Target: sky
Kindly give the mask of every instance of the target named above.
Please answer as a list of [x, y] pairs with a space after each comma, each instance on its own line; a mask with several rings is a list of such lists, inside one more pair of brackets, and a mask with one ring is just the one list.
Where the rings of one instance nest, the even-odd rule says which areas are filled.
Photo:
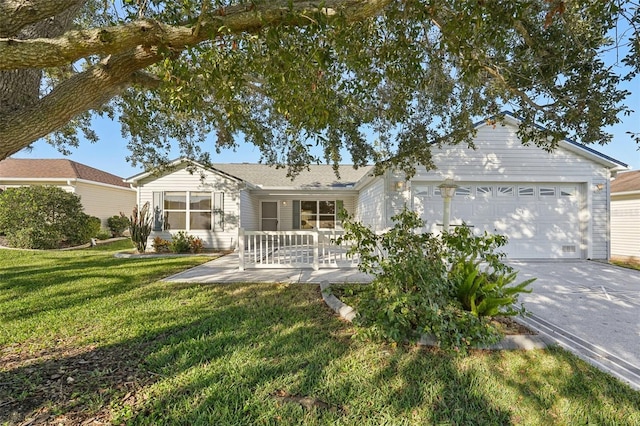
[[[43, 140], [34, 143], [31, 150], [23, 150], [12, 156], [16, 158], [65, 158], [126, 178], [133, 176], [143, 171], [140, 167], [132, 167], [125, 159], [128, 155], [127, 142], [121, 135], [119, 122], [106, 119], [95, 118], [94, 123], [94, 129], [99, 137], [99, 142], [93, 143], [82, 140], [78, 148], [72, 148], [70, 156], [65, 156]], [[636, 81], [626, 87], [632, 93], [625, 103], [634, 111], [630, 116], [621, 117], [621, 123], [607, 130], [613, 135], [612, 142], [606, 145], [589, 145], [594, 149], [601, 153], [627, 164], [631, 170], [640, 170], [640, 151], [627, 132], [640, 132], [640, 87], [636, 88], [640, 83]], [[250, 144], [241, 144], [237, 150], [225, 150], [217, 155], [213, 149], [213, 143], [209, 143], [212, 148], [211, 157], [213, 162], [223, 163], [258, 162], [260, 158], [259, 149]], [[349, 163], [348, 155], [343, 158], [344, 163]]]

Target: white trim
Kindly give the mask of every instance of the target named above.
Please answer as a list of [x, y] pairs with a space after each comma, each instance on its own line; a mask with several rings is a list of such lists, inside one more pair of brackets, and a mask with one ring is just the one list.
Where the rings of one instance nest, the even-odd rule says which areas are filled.
[[90, 180], [77, 178], [0, 178], [0, 183], [7, 182], [24, 182], [24, 185], [30, 185], [29, 181], [30, 182], [37, 182], [35, 183], [44, 182], [58, 182], [62, 183], [67, 186], [74, 186], [74, 183], [84, 183], [92, 185], [106, 187], [128, 191], [135, 191], [135, 189], [130, 185], [126, 187]]

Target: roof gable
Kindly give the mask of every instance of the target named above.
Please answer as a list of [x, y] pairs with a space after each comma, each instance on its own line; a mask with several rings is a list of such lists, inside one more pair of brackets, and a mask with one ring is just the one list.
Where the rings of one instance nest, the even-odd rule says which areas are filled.
[[[621, 170], [627, 169], [628, 165], [618, 160], [604, 154], [588, 146], [569, 139], [565, 139], [560, 142], [559, 146], [575, 153], [605, 166], [610, 169]], [[504, 111], [500, 113], [505, 116], [505, 123], [518, 127], [521, 125], [522, 121], [513, 113], [509, 111]], [[484, 120], [475, 124], [475, 128], [477, 129], [485, 126], [494, 125], [488, 120]], [[536, 125], [537, 129], [544, 129], [542, 126]]]
[[120, 177], [112, 174], [68, 159], [22, 159], [8, 158], [0, 162], [0, 178], [13, 179], [77, 179], [127, 188], [131, 187]]

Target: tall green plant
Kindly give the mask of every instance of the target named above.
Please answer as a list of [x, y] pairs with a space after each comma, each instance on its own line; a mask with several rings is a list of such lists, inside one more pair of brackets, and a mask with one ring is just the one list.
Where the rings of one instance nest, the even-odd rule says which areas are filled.
[[149, 209], [149, 202], [146, 202], [140, 210], [137, 204], [133, 210], [131, 217], [129, 219], [130, 224], [129, 227], [131, 238], [139, 253], [146, 251], [147, 241], [152, 229], [151, 216]]

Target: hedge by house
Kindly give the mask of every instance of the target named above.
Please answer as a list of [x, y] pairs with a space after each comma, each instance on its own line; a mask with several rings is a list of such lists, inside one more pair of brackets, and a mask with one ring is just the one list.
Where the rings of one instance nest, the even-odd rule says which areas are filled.
[[84, 213], [80, 197], [53, 186], [32, 186], [28, 187], [9, 188], [0, 194], [0, 233], [4, 234], [9, 245], [13, 247], [24, 248], [47, 249], [58, 248], [63, 245], [72, 245], [86, 243], [100, 231], [100, 220]]

